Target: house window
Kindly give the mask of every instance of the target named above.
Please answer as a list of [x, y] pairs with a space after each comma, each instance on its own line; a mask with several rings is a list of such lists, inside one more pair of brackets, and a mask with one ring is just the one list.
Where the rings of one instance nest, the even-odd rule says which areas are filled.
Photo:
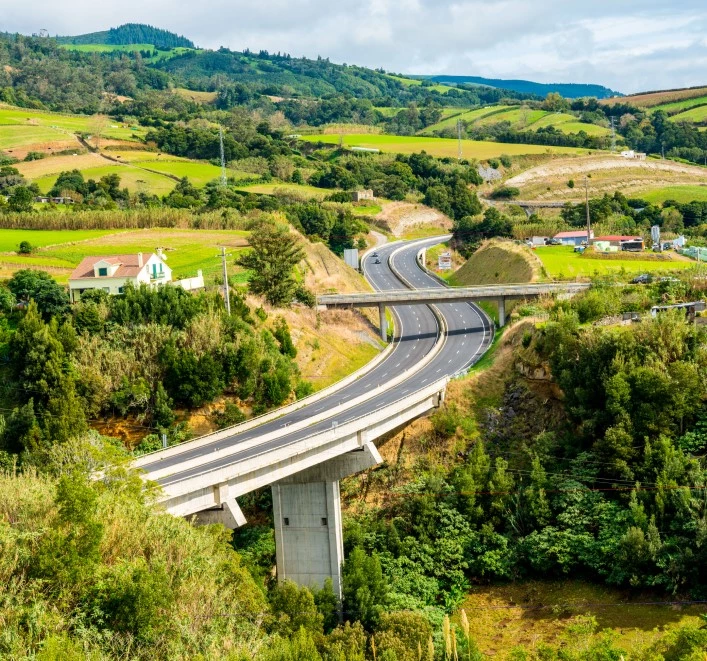
[[110, 287], [102, 287], [103, 291], [109, 294], [110, 294]]
[[283, 521], [285, 526], [289, 526], [289, 519], [288, 517], [284, 517]]
[[103, 276], [104, 277], [108, 275], [108, 271], [107, 267], [99, 267], [98, 272], [98, 276], [101, 277]]
[[118, 288], [118, 293], [120, 294], [124, 294], [124, 287], [122, 286]]

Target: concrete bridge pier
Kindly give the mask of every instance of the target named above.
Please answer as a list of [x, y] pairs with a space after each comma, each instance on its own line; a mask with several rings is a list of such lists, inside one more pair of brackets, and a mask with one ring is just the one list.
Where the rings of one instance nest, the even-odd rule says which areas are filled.
[[321, 588], [327, 579], [331, 579], [334, 592], [341, 601], [342, 595], [343, 538], [339, 484], [340, 479], [374, 466], [382, 460], [373, 442], [364, 442], [360, 449], [329, 460], [271, 485], [272, 490], [276, 545], [277, 576], [279, 581], [291, 580], [302, 586]]
[[382, 340], [387, 342], [387, 326], [386, 307], [383, 303], [378, 305], [379, 311], [379, 321], [380, 335]]
[[505, 327], [506, 320], [505, 297], [498, 298], [498, 322], [499, 328]]

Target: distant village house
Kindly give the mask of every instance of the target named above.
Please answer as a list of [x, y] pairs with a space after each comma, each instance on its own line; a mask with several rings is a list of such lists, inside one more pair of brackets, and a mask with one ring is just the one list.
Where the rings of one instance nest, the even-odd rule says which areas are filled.
[[636, 152], [633, 150], [626, 150], [621, 152], [621, 156], [626, 159], [633, 160], [645, 161], [647, 157], [647, 153]]
[[369, 189], [353, 191], [351, 193], [351, 200], [354, 202], [359, 202], [365, 200], [373, 200], [374, 198], [373, 190]]
[[144, 284], [149, 287], [156, 287], [170, 283], [189, 291], [204, 288], [203, 274], [199, 270], [196, 277], [172, 282], [172, 269], [166, 264], [164, 256], [159, 251], [148, 255], [142, 253], [111, 256], [95, 256], [85, 257], [69, 278], [70, 299], [72, 303], [78, 302], [85, 291], [99, 289], [110, 295], [121, 295], [128, 284], [137, 287]]

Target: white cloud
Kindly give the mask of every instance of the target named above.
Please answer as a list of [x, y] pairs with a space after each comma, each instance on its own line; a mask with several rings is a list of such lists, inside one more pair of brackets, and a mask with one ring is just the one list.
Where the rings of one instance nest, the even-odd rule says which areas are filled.
[[625, 92], [688, 85], [707, 84], [703, 74], [707, 60], [707, 7], [703, 0], [682, 0], [678, 3], [661, 0], [596, 0], [589, 4], [555, 0], [393, 0], [251, 0], [101, 0], [34, 0], [30, 3], [0, 0], [1, 29], [31, 33], [47, 27], [52, 34], [76, 34], [131, 22], [145, 22], [186, 35], [202, 46], [261, 49], [317, 57], [410, 73], [443, 73], [531, 79], [543, 82], [572, 82], [601, 83]]

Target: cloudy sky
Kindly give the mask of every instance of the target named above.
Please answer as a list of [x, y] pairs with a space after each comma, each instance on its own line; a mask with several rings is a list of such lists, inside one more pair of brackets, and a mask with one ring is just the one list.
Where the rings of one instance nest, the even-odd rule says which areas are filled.
[[45, 27], [52, 34], [75, 34], [104, 29], [127, 22], [144, 22], [183, 34], [203, 47], [280, 51], [297, 56], [328, 57], [333, 61], [359, 64], [403, 73], [477, 75], [491, 77], [532, 79], [541, 82], [571, 82], [598, 83], [626, 93], [654, 89], [707, 84], [707, 3], [703, 0], [533, 0], [199, 0], [0, 0], [0, 30], [31, 33]]

